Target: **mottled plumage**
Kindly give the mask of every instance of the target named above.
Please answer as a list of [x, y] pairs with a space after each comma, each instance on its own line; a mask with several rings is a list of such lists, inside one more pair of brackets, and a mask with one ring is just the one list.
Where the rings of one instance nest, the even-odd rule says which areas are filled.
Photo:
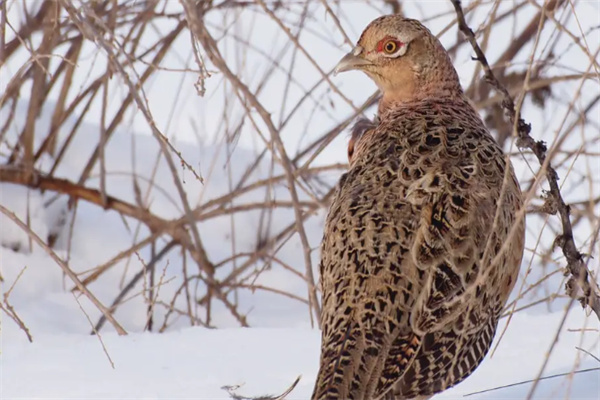
[[367, 73], [383, 91], [376, 122], [360, 121], [354, 128], [349, 147], [350, 169], [341, 178], [326, 221], [321, 257], [322, 317], [322, 344], [320, 369], [312, 399], [425, 399], [463, 380], [478, 366], [490, 347], [501, 311], [515, 283], [523, 253], [524, 221], [517, 221], [516, 214], [522, 205], [520, 189], [510, 163], [485, 127], [479, 115], [463, 94], [457, 75], [446, 52], [434, 36], [417, 21], [388, 15], [373, 21], [364, 31], [355, 49], [340, 62], [339, 70], [359, 69]]

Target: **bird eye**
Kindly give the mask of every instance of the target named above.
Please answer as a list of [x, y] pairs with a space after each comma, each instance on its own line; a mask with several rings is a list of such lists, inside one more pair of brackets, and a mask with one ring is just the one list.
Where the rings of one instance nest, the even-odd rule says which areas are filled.
[[392, 54], [396, 51], [398, 47], [397, 43], [393, 40], [390, 40], [386, 42], [383, 47], [384, 52], [388, 54]]

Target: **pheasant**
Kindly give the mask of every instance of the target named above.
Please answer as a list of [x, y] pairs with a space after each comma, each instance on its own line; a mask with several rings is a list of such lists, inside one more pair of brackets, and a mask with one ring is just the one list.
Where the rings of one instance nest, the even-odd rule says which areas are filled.
[[486, 128], [477, 112], [462, 91], [457, 74], [447, 53], [438, 40], [418, 21], [394, 15], [380, 17], [368, 25], [353, 50], [340, 61], [335, 71], [361, 70], [378, 85], [382, 93], [376, 121], [361, 120], [354, 128], [348, 151], [350, 167], [341, 177], [326, 220], [321, 250], [322, 342], [319, 371], [312, 400], [349, 399], [424, 400], [462, 381], [476, 369], [490, 348], [501, 312], [517, 279], [524, 248], [525, 222], [517, 215], [522, 206], [522, 196], [511, 163]]

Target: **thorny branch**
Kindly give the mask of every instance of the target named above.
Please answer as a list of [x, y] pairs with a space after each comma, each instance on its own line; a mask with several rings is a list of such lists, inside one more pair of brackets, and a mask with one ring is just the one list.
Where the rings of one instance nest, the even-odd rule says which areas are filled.
[[[556, 238], [555, 245], [561, 248], [566, 259], [568, 272], [571, 276], [567, 282], [565, 288], [568, 295], [579, 300], [583, 307], [589, 306], [600, 320], [600, 295], [597, 289], [597, 284], [590, 276], [583, 256], [579, 251], [574, 241], [572, 224], [570, 218], [570, 206], [566, 204], [562, 196], [558, 182], [558, 174], [546, 157], [547, 147], [543, 141], [537, 141], [530, 136], [531, 125], [525, 122], [518, 113], [513, 100], [505, 86], [499, 82], [491, 68], [484, 53], [480, 47], [471, 28], [467, 25], [460, 0], [451, 0], [456, 12], [459, 29], [466, 37], [476, 54], [476, 60], [483, 66], [485, 81], [502, 95], [502, 106], [517, 136], [517, 145], [521, 148], [530, 150], [536, 157], [545, 173], [550, 188], [546, 202], [554, 215], [558, 211], [562, 226], [562, 234]], [[581, 290], [582, 295], [578, 296]]]
[[3, 295], [2, 303], [0, 301], [0, 310], [4, 311], [17, 325], [25, 334], [29, 342], [34, 342], [30, 332], [28, 327], [25, 324], [9, 301], [9, 297], [12, 291], [16, 284], [19, 280], [26, 268], [25, 266], [19, 273], [10, 287]]

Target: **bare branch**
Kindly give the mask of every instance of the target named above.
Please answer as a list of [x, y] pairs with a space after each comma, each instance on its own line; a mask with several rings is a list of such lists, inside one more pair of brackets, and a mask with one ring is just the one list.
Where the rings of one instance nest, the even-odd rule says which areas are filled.
[[[476, 59], [482, 65], [486, 81], [503, 96], [502, 105], [508, 118], [513, 125], [513, 130], [517, 137], [517, 145], [522, 148], [528, 149], [536, 156], [550, 186], [549, 201], [553, 202], [560, 217], [562, 228], [562, 234], [558, 236], [555, 243], [562, 249], [567, 261], [567, 267], [571, 277], [566, 286], [567, 295], [578, 298], [583, 307], [588, 306], [600, 319], [600, 293], [597, 288], [597, 283], [590, 276], [585, 262], [574, 241], [572, 224], [570, 218], [570, 208], [564, 201], [558, 183], [558, 174], [546, 157], [547, 148], [544, 142], [535, 140], [530, 136], [531, 125], [526, 123], [518, 114], [513, 100], [505, 86], [501, 84], [495, 76], [489, 64], [485, 55], [479, 46], [473, 32], [466, 22], [460, 0], [451, 0], [456, 12], [459, 28], [471, 45], [476, 54]], [[582, 296], [578, 294], [578, 289], [582, 291]]]

